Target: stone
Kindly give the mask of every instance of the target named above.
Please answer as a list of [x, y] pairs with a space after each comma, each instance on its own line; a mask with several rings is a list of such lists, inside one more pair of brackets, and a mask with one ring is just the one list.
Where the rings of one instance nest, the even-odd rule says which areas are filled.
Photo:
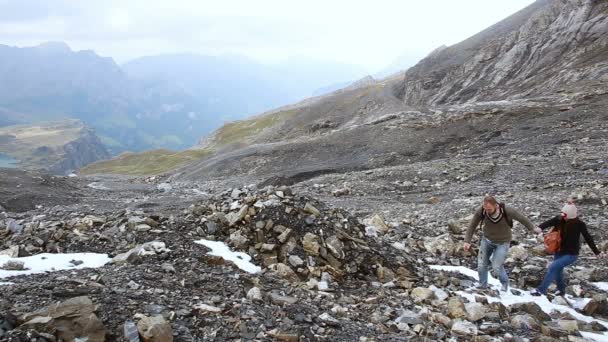
[[100, 217], [92, 215], [87, 215], [80, 221], [88, 227], [91, 228], [96, 226], [100, 226], [106, 223], [106, 219], [104, 217]]
[[476, 322], [482, 319], [486, 316], [486, 308], [483, 304], [475, 302], [471, 302], [473, 303], [466, 303], [465, 306], [466, 316], [467, 320], [468, 320], [472, 322]]
[[193, 305], [193, 308], [201, 312], [212, 313], [218, 313], [222, 312], [222, 309], [218, 307], [217, 307], [202, 303], [201, 303]]
[[578, 322], [575, 320], [567, 320], [563, 319], [557, 321], [558, 326], [562, 329], [566, 330], [569, 333], [579, 332]]
[[288, 229], [290, 228], [286, 229], [277, 237], [277, 238], [280, 243], [284, 243], [288, 240], [292, 233], [292, 229]]
[[314, 216], [317, 217], [321, 216], [321, 212], [311, 204], [308, 202], [307, 202], [304, 208], [304, 212], [305, 212]]
[[600, 302], [598, 301], [594, 298], [592, 298], [585, 306], [583, 309], [584, 314], [590, 316], [594, 314], [598, 309], [600, 306]]
[[382, 233], [387, 233], [390, 229], [390, 228], [385, 222], [384, 218], [379, 214], [374, 214], [369, 220], [369, 221], [368, 225], [373, 227], [378, 231]]
[[247, 293], [247, 298], [252, 301], [262, 301], [263, 299], [262, 294], [260, 288], [256, 287], [252, 287]]
[[422, 302], [434, 298], [434, 292], [430, 289], [421, 287], [417, 287], [412, 290], [411, 295], [416, 302]]
[[117, 264], [132, 263], [136, 263], [140, 262], [142, 258], [148, 255], [153, 255], [165, 253], [170, 252], [170, 251], [166, 246], [164, 242], [156, 241], [151, 241], [153, 242], [148, 242], [141, 245], [137, 246], [125, 253], [119, 254], [114, 257], [111, 261], [111, 263]]
[[458, 318], [462, 318], [466, 317], [467, 313], [466, 312], [465, 306], [461, 297], [451, 297], [448, 301], [448, 316], [454, 319]]
[[127, 320], [124, 324], [123, 327], [123, 331], [124, 337], [127, 342], [140, 342], [139, 332], [135, 323], [131, 321]]
[[171, 326], [162, 316], [158, 315], [150, 317], [145, 316], [138, 322], [137, 327], [140, 334], [144, 342], [173, 342], [173, 334]]
[[302, 243], [304, 249], [307, 254], [314, 256], [318, 256], [320, 247], [319, 242], [319, 238], [317, 235], [310, 233], [306, 233], [303, 238]]
[[299, 256], [295, 255], [290, 255], [288, 259], [289, 263], [294, 267], [299, 267], [304, 265], [304, 262]]
[[273, 291], [268, 294], [270, 300], [273, 304], [278, 305], [290, 305], [294, 304], [298, 302], [298, 301], [297, 297], [285, 296]]
[[146, 232], [151, 230], [153, 228], [147, 224], [137, 224], [139, 225], [135, 226], [135, 231], [142, 232]]
[[443, 234], [436, 237], [430, 237], [424, 238], [423, 243], [425, 250], [430, 253], [434, 255], [440, 254], [444, 255], [449, 256], [453, 255], [456, 249], [456, 245], [455, 243], [449, 234]]
[[157, 189], [160, 191], [164, 192], [168, 192], [172, 190], [174, 188], [168, 183], [161, 183], [157, 185]]
[[238, 189], [233, 189], [231, 194], [231, 198], [237, 200], [241, 197], [239, 196], [243, 193]]
[[230, 234], [229, 239], [229, 244], [233, 246], [238, 249], [245, 249], [249, 244], [249, 239], [239, 231]]
[[445, 291], [441, 289], [436, 287], [435, 285], [431, 285], [430, 287], [429, 285], [429, 289], [433, 291], [435, 295], [435, 298], [441, 301], [443, 301], [449, 298], [449, 295]]
[[539, 305], [533, 302], [526, 303], [521, 303], [510, 305], [511, 309], [516, 311], [523, 312], [527, 313], [531, 315], [537, 320], [541, 322], [550, 321], [551, 317], [546, 313], [542, 309]]
[[13, 234], [21, 234], [23, 231], [24, 227], [16, 221], [11, 219], [7, 223], [7, 229]]
[[292, 283], [296, 283], [300, 281], [300, 279], [294, 271], [288, 266], [282, 263], [277, 263], [270, 265], [268, 268], [273, 271], [280, 277], [287, 280]]
[[325, 322], [326, 323], [334, 325], [338, 325], [339, 323], [339, 321], [328, 313], [326, 312], [319, 316], [319, 319]]
[[0, 269], [6, 270], [19, 271], [25, 270], [25, 264], [23, 261], [19, 260], [7, 260], [1, 267], [0, 265]]
[[247, 214], [249, 208], [247, 205], [243, 205], [238, 212], [232, 212], [227, 215], [226, 214], [226, 218], [230, 227], [234, 226], [237, 223], [243, 220]]
[[17, 258], [19, 255], [19, 247], [18, 245], [14, 245], [4, 250], [0, 251], [0, 255], [8, 256], [10, 258]]
[[456, 234], [462, 234], [463, 230], [463, 229], [460, 224], [452, 220], [451, 219], [448, 223], [448, 228], [451, 233]]
[[517, 245], [510, 248], [508, 254], [508, 258], [512, 258], [513, 260], [524, 261], [527, 259], [528, 255], [526, 248], [521, 245]]
[[67, 341], [82, 340], [92, 342], [100, 342], [105, 341], [106, 330], [102, 322], [94, 313], [95, 307], [91, 299], [85, 296], [72, 298], [60, 303], [53, 304], [40, 310], [22, 316], [21, 319], [24, 323], [24, 328], [31, 328], [43, 332], [47, 332], [53, 334], [58, 338]]
[[269, 334], [277, 340], [277, 341], [286, 342], [298, 342], [299, 340], [299, 335], [297, 334], [285, 332], [275, 332]]
[[327, 249], [338, 259], [343, 259], [345, 256], [344, 248], [344, 244], [342, 242], [337, 236], [334, 235], [329, 237], [325, 241]]
[[451, 332], [456, 335], [465, 336], [476, 336], [478, 333], [478, 329], [476, 325], [470, 322], [459, 319], [457, 319], [452, 323]]
[[420, 317], [420, 315], [412, 311], [406, 310], [404, 311], [403, 311], [399, 317], [395, 319], [395, 323], [400, 324], [398, 323], [403, 323], [411, 325], [419, 324], [423, 324], [424, 322]]
[[212, 221], [209, 221], [205, 223], [207, 233], [211, 235], [215, 235], [217, 233], [218, 229], [218, 225], [217, 223]]
[[532, 315], [528, 314], [519, 314], [512, 317], [510, 321], [511, 327], [518, 329], [535, 330], [536, 331], [540, 330], [540, 325], [538, 321]]

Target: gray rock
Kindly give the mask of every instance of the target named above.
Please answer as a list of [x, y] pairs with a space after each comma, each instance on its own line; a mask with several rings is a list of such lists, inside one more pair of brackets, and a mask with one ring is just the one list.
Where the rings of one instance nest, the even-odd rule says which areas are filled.
[[247, 298], [252, 301], [262, 301], [263, 299], [262, 293], [259, 287], [252, 287], [247, 293]]
[[268, 293], [268, 296], [271, 302], [276, 305], [290, 305], [294, 304], [298, 302], [298, 301], [297, 297], [285, 296], [273, 291], [273, 292]]
[[173, 342], [173, 332], [170, 324], [161, 316], [157, 315], [158, 316], [147, 317], [149, 316], [144, 317], [138, 322], [137, 327], [140, 334], [144, 342]]
[[465, 304], [466, 316], [468, 320], [472, 322], [476, 322], [482, 319], [486, 316], [486, 308], [483, 304], [475, 302], [471, 303], [467, 303]]
[[463, 318], [467, 316], [465, 306], [461, 297], [451, 297], [448, 301], [448, 316], [455, 319], [458, 318]]
[[140, 342], [139, 333], [137, 327], [134, 322], [128, 320], [124, 323], [123, 327], [123, 331], [124, 337], [125, 338], [127, 342]]
[[19, 260], [10, 260], [6, 262], [0, 267], [0, 269], [6, 270], [19, 271], [25, 270], [25, 264], [23, 261]]
[[456, 335], [465, 336], [476, 336], [478, 333], [478, 329], [476, 325], [470, 322], [459, 319], [457, 319], [452, 323], [451, 332]]
[[540, 330], [540, 323], [532, 315], [528, 314], [518, 314], [520, 315], [513, 316], [510, 321], [510, 324], [513, 328], [518, 329], [536, 330], [536, 331]]
[[412, 290], [411, 295], [416, 302], [421, 302], [435, 298], [434, 297], [434, 292], [430, 289], [421, 287], [417, 287]]
[[321, 212], [311, 204], [308, 202], [307, 202], [304, 208], [304, 212], [305, 212], [314, 216], [317, 217], [321, 216]]
[[314, 256], [318, 256], [320, 247], [319, 242], [319, 238], [317, 235], [310, 233], [306, 233], [303, 238], [302, 244], [304, 249], [307, 254]]
[[23, 325], [25, 329], [34, 329], [38, 331], [56, 334], [56, 337], [67, 341], [84, 340], [92, 342], [100, 342], [105, 341], [106, 330], [102, 322], [94, 313], [95, 307], [92, 302], [88, 297], [76, 297], [65, 301], [51, 305], [35, 312], [23, 315], [20, 319], [25, 322]]

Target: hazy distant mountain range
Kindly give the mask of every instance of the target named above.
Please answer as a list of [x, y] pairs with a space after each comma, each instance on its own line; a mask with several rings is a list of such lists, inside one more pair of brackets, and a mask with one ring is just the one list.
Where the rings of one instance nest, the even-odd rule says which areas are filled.
[[100, 57], [92, 51], [73, 51], [64, 43], [53, 42], [25, 48], [0, 45], [0, 126], [54, 120], [65, 118], [78, 118], [94, 129], [111, 152], [116, 153], [127, 150], [141, 150], [161, 147], [177, 149], [192, 146], [201, 135], [209, 133], [226, 122], [296, 101], [312, 95], [314, 90], [329, 84], [357, 79], [367, 74], [361, 67], [302, 58], [292, 59], [273, 65], [265, 65], [241, 56], [207, 56], [192, 54], [178, 54], [143, 57], [119, 66], [110, 58]]

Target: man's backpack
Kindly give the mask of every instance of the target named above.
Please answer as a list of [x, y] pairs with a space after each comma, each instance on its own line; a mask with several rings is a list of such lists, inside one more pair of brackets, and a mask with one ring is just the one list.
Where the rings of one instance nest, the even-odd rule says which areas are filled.
[[[508, 216], [507, 212], [505, 208], [505, 204], [503, 203], [499, 203], [499, 207], [500, 207], [503, 213], [504, 218], [507, 222], [510, 227], [512, 228], [513, 226], [513, 222]], [[484, 208], [482, 206], [481, 212], [480, 223], [480, 227], [486, 215], [485, 212]]]

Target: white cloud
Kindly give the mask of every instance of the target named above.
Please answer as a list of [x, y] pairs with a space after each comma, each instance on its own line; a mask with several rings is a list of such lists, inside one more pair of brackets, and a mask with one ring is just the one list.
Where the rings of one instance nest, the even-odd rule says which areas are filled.
[[92, 49], [105, 56], [111, 56], [121, 61], [149, 54], [179, 52], [194, 52], [212, 54], [234, 53], [247, 55], [265, 61], [274, 61], [296, 55], [336, 60], [365, 66], [371, 69], [381, 68], [403, 53], [420, 58], [439, 45], [456, 43], [502, 19], [533, 2], [533, 0], [465, 0], [461, 1], [439, 0], [431, 2], [389, 0], [368, 1], [324, 0], [297, 1], [261, 0], [197, 1], [193, 0], [155, 1], [134, 0], [127, 2], [115, 0], [60, 1], [49, 7], [41, 0], [24, 0], [23, 5], [0, 2], [0, 33], [5, 43], [20, 45], [49, 40], [63, 40], [78, 49]]

